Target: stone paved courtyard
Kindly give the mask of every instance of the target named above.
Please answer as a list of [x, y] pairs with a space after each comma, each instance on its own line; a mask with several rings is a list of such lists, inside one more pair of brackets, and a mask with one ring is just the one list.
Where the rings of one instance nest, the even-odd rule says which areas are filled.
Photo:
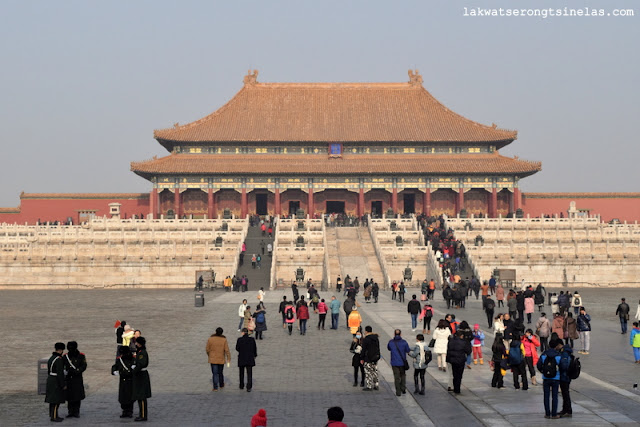
[[[122, 290], [4, 291], [0, 293], [0, 320], [4, 326], [7, 363], [3, 366], [0, 385], [0, 425], [49, 425], [44, 397], [36, 395], [36, 368], [38, 359], [49, 356], [54, 342], [76, 339], [88, 359], [89, 367], [85, 376], [87, 399], [83, 402], [80, 420], [65, 420], [64, 425], [110, 425], [131, 423], [118, 419], [117, 380], [109, 372], [115, 353], [114, 321], [121, 318], [142, 331], [148, 342], [153, 396], [149, 402], [150, 423], [156, 425], [193, 425], [248, 426], [252, 415], [260, 408], [266, 409], [270, 426], [323, 426], [326, 422], [326, 408], [340, 404], [345, 410], [348, 426], [427, 425], [546, 425], [554, 422], [543, 419], [541, 386], [532, 387], [526, 392], [514, 392], [510, 373], [505, 378], [506, 390], [497, 391], [489, 387], [491, 373], [487, 366], [475, 366], [464, 374], [462, 395], [455, 397], [446, 392], [446, 376], [435, 368], [435, 361], [427, 371], [427, 396], [394, 396], [391, 371], [385, 359], [381, 361], [382, 385], [379, 393], [364, 393], [352, 385], [351, 355], [348, 351], [351, 336], [344, 328], [344, 313], [340, 320], [343, 329], [319, 331], [314, 327], [318, 317], [312, 313], [308, 335], [287, 335], [281, 327], [277, 306], [284, 291], [269, 291], [266, 299], [268, 331], [259, 343], [253, 393], [239, 390], [234, 347], [237, 336], [237, 307], [244, 296], [255, 306], [255, 292], [242, 293], [206, 292], [206, 307], [194, 307], [194, 294], [187, 290]], [[631, 386], [638, 381], [640, 366], [633, 364], [627, 335], [621, 335], [617, 318], [613, 315], [620, 296], [626, 296], [634, 316], [640, 291], [595, 289], [582, 291], [583, 298], [593, 317], [592, 353], [581, 357], [583, 372], [581, 378], [573, 382], [574, 418], [561, 421], [563, 425], [636, 425], [640, 420], [640, 397]], [[377, 304], [362, 304], [364, 323], [372, 325], [381, 335], [383, 357], [387, 359], [386, 343], [394, 327], [401, 327], [408, 342], [414, 342], [405, 305], [393, 302], [385, 292]], [[223, 392], [212, 393], [210, 371], [204, 349], [207, 338], [218, 325], [223, 327], [232, 347], [232, 367], [225, 368], [226, 386]], [[458, 318], [485, 326], [485, 317], [474, 297], [464, 310], [455, 310]], [[440, 295], [436, 294], [435, 308], [438, 319], [447, 311]], [[491, 344], [492, 339], [487, 339], [485, 352]]]

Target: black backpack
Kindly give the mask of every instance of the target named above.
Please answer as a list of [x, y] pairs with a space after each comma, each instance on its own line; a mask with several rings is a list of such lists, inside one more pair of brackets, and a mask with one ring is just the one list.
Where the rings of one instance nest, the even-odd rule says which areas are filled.
[[379, 345], [372, 345], [368, 351], [368, 357], [372, 364], [380, 360], [380, 354]]
[[511, 344], [509, 349], [508, 360], [509, 366], [519, 366], [522, 364], [523, 360], [522, 352], [520, 346], [522, 342], [514, 340]]
[[493, 310], [495, 308], [495, 304], [493, 300], [487, 300], [486, 303], [486, 308], [489, 310]]
[[576, 297], [575, 299], [574, 297], [574, 306], [578, 306], [580, 302], [580, 299]]
[[285, 316], [287, 320], [292, 320], [294, 318], [293, 309], [290, 305], [288, 309], [286, 309], [286, 316]]
[[556, 377], [558, 370], [557, 362], [555, 358], [547, 355], [542, 365], [541, 373], [542, 373], [544, 377], [552, 379]]
[[570, 361], [568, 370], [567, 374], [569, 378], [573, 380], [578, 378], [580, 376], [581, 370], [581, 365], [580, 358], [576, 358], [572, 353], [570, 356]]

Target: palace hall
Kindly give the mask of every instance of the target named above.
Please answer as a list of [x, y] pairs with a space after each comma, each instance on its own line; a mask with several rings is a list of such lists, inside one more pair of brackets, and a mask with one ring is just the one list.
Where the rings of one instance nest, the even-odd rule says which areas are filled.
[[310, 216], [326, 213], [343, 213], [361, 216], [366, 214], [379, 215], [392, 211], [396, 214], [424, 213], [431, 215], [464, 213], [491, 217], [504, 216], [523, 208], [519, 181], [541, 170], [541, 163], [503, 156], [498, 151], [517, 139], [517, 132], [475, 122], [451, 111], [432, 96], [423, 86], [423, 79], [417, 70], [409, 70], [409, 81], [398, 83], [263, 83], [258, 81], [258, 70], [250, 70], [237, 94], [224, 105], [209, 115], [191, 123], [154, 131], [154, 138], [170, 153], [165, 157], [131, 163], [131, 171], [150, 181], [149, 212], [154, 218], [168, 215], [216, 218], [225, 210], [242, 217], [248, 214], [290, 215], [301, 209]]

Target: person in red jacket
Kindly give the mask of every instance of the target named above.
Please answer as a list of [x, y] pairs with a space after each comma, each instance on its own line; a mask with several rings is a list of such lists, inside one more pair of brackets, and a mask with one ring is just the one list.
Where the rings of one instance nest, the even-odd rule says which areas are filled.
[[297, 317], [299, 321], [300, 331], [300, 335], [306, 335], [306, 329], [307, 321], [309, 318], [309, 310], [306, 301], [302, 300], [297, 310]]
[[340, 407], [336, 406], [328, 409], [327, 411], [328, 421], [325, 427], [349, 427], [341, 421], [344, 419], [344, 410]]
[[317, 309], [319, 314], [318, 326], [318, 330], [319, 329], [325, 330], [325, 321], [328, 309], [328, 308], [325, 302], [325, 299], [321, 299]]
[[540, 341], [533, 333], [532, 329], [527, 329], [523, 338], [522, 341], [525, 351], [525, 362], [529, 369], [531, 378], [531, 383], [534, 385], [538, 384], [535, 377], [536, 373], [535, 367], [538, 361], [539, 356], [538, 355], [537, 349], [540, 345]]

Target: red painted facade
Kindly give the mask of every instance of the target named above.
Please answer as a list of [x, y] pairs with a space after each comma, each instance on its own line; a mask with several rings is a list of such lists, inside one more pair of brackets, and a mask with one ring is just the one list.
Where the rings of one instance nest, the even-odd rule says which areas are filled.
[[523, 211], [532, 217], [537, 217], [543, 215], [551, 215], [563, 213], [566, 218], [571, 201], [576, 201], [576, 210], [588, 210], [589, 215], [600, 215], [602, 220], [606, 222], [616, 218], [623, 222], [629, 222], [640, 221], [640, 193], [531, 193], [523, 195]]

